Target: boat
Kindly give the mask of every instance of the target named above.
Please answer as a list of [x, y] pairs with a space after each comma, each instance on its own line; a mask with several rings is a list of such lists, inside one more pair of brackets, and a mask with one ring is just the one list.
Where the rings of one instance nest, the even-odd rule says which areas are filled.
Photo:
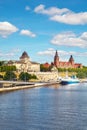
[[81, 81], [75, 76], [77, 75], [72, 75], [70, 78], [67, 74], [66, 77], [60, 79], [60, 84], [64, 85], [71, 84], [79, 83]]

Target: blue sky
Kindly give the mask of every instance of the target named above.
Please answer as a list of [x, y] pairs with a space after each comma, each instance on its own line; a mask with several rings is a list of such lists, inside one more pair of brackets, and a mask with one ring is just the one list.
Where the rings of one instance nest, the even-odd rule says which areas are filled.
[[72, 54], [76, 63], [82, 63], [82, 64], [87, 66], [87, 14], [87, 0], [72, 0], [74, 1], [66, 0], [36, 0], [0, 0], [0, 60], [18, 60], [21, 55], [23, 51], [26, 51], [30, 57], [32, 61], [35, 61], [41, 63], [49, 62], [49, 63], [53, 61], [53, 58], [56, 50], [57, 50], [61, 61], [68, 61], [69, 58], [71, 54]]

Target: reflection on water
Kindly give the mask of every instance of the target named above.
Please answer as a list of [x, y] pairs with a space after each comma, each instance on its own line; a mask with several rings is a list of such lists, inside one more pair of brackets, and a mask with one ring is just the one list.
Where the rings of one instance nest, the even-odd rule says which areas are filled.
[[71, 85], [63, 86], [55, 85], [44, 87], [35, 88], [31, 89], [21, 90], [13, 92], [0, 94], [0, 130], [87, 130], [87, 85], [86, 83], [84, 84]]

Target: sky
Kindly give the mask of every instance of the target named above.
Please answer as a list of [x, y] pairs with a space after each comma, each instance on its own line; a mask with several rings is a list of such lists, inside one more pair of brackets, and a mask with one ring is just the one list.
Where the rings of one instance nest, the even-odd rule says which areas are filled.
[[20, 57], [25, 50], [28, 54], [31, 60], [39, 63], [43, 63], [47, 62], [49, 63], [53, 62], [54, 55], [56, 50], [58, 51], [58, 56], [59, 54], [60, 61], [68, 61], [70, 57], [72, 54], [75, 61], [75, 63], [81, 63], [86, 66], [87, 66], [87, 0], [72, 0], [74, 1], [66, 0], [0, 0], [0, 60], [19, 60]]

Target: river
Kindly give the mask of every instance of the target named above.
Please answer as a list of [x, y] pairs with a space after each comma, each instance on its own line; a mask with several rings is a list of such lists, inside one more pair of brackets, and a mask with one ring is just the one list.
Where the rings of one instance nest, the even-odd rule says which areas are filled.
[[0, 93], [0, 130], [87, 130], [87, 83], [79, 83], [81, 84], [73, 85], [60, 86], [58, 85], [46, 86], [22, 90], [15, 91], [6, 93]]

